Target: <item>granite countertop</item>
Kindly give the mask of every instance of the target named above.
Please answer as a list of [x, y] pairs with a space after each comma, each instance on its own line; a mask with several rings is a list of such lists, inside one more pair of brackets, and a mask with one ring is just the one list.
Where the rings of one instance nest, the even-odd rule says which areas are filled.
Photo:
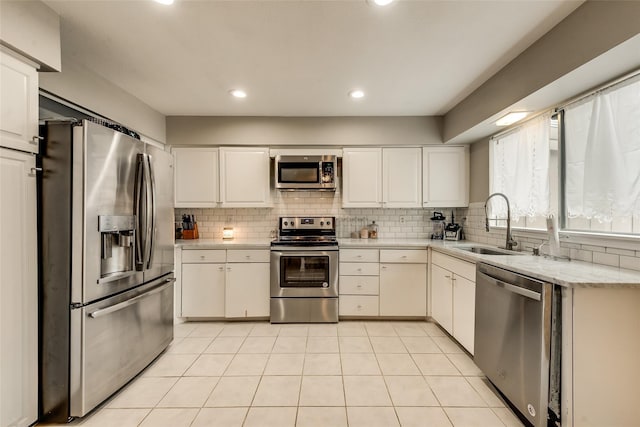
[[640, 272], [636, 271], [578, 261], [555, 260], [542, 256], [534, 256], [528, 253], [521, 252], [514, 255], [488, 255], [478, 254], [463, 250], [461, 247], [477, 246], [491, 248], [489, 245], [467, 241], [448, 241], [424, 239], [339, 239], [340, 248], [425, 248], [430, 247], [434, 250], [471, 262], [482, 262], [565, 287], [600, 287], [621, 286], [640, 287]]
[[236, 239], [232, 240], [210, 239], [195, 239], [191, 240], [175, 240], [175, 246], [185, 249], [270, 249], [271, 239]]
[[[468, 241], [448, 241], [424, 239], [338, 239], [339, 248], [425, 249], [430, 247], [434, 250], [471, 262], [482, 262], [552, 283], [567, 287], [602, 287], [619, 286], [640, 287], [640, 272], [579, 261], [571, 261], [555, 260], [542, 256], [535, 256], [523, 252], [516, 255], [482, 255], [463, 250], [460, 247], [477, 246], [492, 248], [492, 246]], [[177, 240], [175, 246], [185, 249], [270, 249], [271, 239], [240, 239], [227, 241], [210, 239], [197, 239], [193, 240]]]

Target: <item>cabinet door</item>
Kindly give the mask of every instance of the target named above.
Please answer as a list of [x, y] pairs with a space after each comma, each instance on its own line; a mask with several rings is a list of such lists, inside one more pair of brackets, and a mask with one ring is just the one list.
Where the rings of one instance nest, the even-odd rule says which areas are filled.
[[0, 350], [0, 426], [28, 426], [36, 421], [38, 408], [38, 296], [37, 271], [36, 179], [31, 168], [35, 167], [35, 159], [33, 155], [6, 149], [0, 149]]
[[431, 316], [448, 332], [453, 335], [453, 318], [452, 273], [436, 265], [432, 264], [431, 279]]
[[382, 207], [382, 150], [379, 148], [345, 148], [343, 151], [343, 183], [342, 188], [343, 196], [342, 200], [344, 208], [373, 207]]
[[427, 268], [426, 264], [381, 264], [380, 269], [380, 293], [379, 297], [380, 311], [380, 316], [426, 316], [426, 308]]
[[38, 153], [38, 74], [34, 67], [3, 52], [0, 53], [0, 146]]
[[270, 267], [269, 263], [234, 263], [232, 264], [227, 264], [227, 273], [225, 299], [225, 317], [230, 318], [259, 317], [268, 317], [270, 313]]
[[474, 351], [475, 310], [475, 282], [454, 274], [453, 279], [453, 337], [461, 344], [473, 355]]
[[466, 207], [469, 203], [469, 164], [468, 147], [423, 147], [423, 207]]
[[420, 148], [383, 148], [383, 207], [388, 208], [414, 207], [418, 208], [422, 206], [422, 161]]
[[260, 147], [221, 147], [220, 152], [220, 196], [222, 207], [267, 207], [270, 203], [270, 161], [268, 148]]
[[225, 311], [225, 264], [182, 264], [182, 317], [224, 317]]
[[218, 148], [173, 148], [174, 160], [175, 206], [188, 208], [199, 207], [215, 207], [219, 199]]

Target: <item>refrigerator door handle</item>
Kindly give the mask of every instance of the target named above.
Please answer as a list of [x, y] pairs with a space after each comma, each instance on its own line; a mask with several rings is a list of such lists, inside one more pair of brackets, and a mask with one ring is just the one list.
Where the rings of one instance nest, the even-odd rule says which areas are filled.
[[173, 282], [175, 282], [175, 277], [170, 279], [166, 279], [165, 284], [162, 285], [152, 290], [137, 296], [125, 301], [115, 304], [111, 306], [88, 313], [88, 316], [92, 318], [98, 318], [106, 315], [123, 309], [129, 306], [136, 304], [140, 300], [147, 297], [157, 293], [161, 292], [168, 286]]
[[148, 269], [150, 266], [151, 250], [151, 245], [153, 229], [153, 205], [152, 180], [150, 166], [150, 159], [148, 154], [143, 154], [144, 185], [145, 195], [144, 224], [145, 234], [143, 239], [144, 243], [143, 258], [144, 269]]
[[150, 268], [152, 263], [155, 249], [155, 244], [157, 216], [156, 189], [154, 172], [151, 161], [151, 156], [146, 153], [147, 171], [148, 171], [147, 192], [150, 209], [147, 210], [150, 214], [148, 221], [148, 232], [147, 237], [148, 251], [148, 255], [146, 260], [147, 268]]
[[137, 157], [137, 162], [135, 182], [134, 207], [134, 214], [136, 217], [135, 244], [135, 258], [138, 269], [143, 269], [144, 264], [143, 253], [144, 250], [143, 245], [143, 231], [144, 229], [142, 225], [142, 196], [144, 180], [143, 172], [144, 168], [143, 159], [141, 153]]

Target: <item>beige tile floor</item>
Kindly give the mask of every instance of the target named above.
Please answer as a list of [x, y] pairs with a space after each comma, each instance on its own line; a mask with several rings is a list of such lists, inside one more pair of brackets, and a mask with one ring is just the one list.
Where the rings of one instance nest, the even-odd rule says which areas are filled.
[[76, 420], [71, 424], [89, 427], [158, 427], [309, 426], [336, 427], [447, 426], [462, 427], [523, 426], [496, 394], [468, 355], [436, 325], [426, 322], [344, 321], [337, 324], [313, 325], [272, 325], [267, 322], [190, 322], [175, 325], [175, 341], [158, 359], [122, 390], [83, 420]]

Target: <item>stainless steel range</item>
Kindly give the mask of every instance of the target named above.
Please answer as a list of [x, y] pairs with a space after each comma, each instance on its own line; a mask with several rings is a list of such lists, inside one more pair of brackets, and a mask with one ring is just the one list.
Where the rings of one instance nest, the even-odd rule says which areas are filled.
[[335, 217], [280, 217], [279, 222], [279, 239], [272, 242], [271, 247], [271, 323], [334, 323], [338, 321], [338, 247], [336, 236]]

